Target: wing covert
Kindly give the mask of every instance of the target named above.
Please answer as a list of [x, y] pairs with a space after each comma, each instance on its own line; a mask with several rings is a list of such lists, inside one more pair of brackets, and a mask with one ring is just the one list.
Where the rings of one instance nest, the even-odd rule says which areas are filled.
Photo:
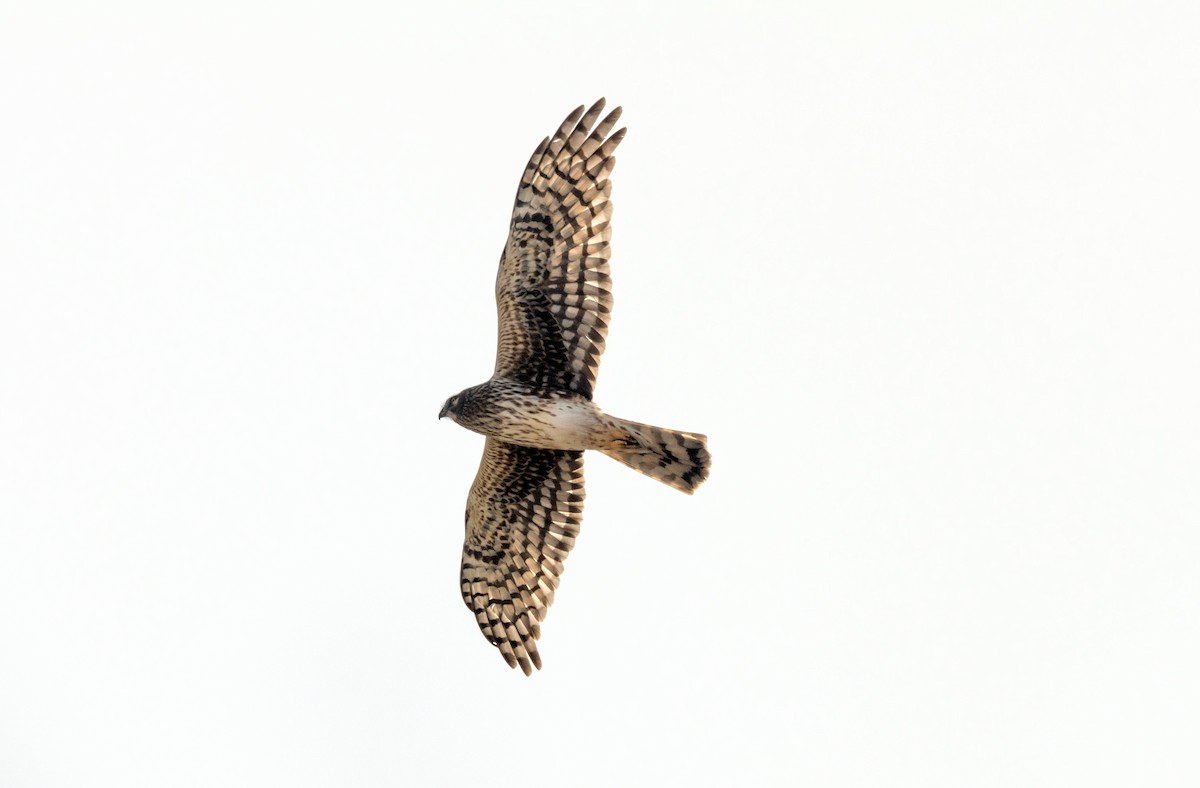
[[621, 115], [621, 107], [614, 109], [592, 129], [605, 104], [603, 98], [585, 112], [582, 105], [570, 114], [554, 134], [538, 146], [524, 171], [515, 200], [509, 236], [499, 266], [496, 283], [499, 332], [495, 374], [535, 385], [574, 391], [591, 399], [612, 305], [610, 270], [611, 172], [616, 163], [614, 152], [626, 133], [624, 128], [609, 135]]
[[532, 666], [542, 668], [536, 646], [541, 621], [553, 600], [565, 560], [579, 532], [584, 494], [582, 452], [533, 449], [488, 438], [479, 470], [469, 494], [466, 512], [466, 531], [461, 570], [461, 592], [466, 606], [471, 609], [484, 636], [498, 649], [511, 667], [519, 665], [527, 676]]

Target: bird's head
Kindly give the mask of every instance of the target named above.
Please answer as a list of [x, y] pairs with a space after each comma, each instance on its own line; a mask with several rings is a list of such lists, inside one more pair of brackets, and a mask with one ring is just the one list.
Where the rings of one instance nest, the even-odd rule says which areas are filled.
[[461, 393], [448, 398], [443, 405], [439, 413], [439, 419], [449, 416], [454, 421], [456, 421], [465, 396]]

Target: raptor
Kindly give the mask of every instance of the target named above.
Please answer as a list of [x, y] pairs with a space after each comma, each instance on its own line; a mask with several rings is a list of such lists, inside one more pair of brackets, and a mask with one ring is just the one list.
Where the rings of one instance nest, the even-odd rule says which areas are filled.
[[551, 604], [566, 560], [579, 533], [584, 498], [583, 451], [593, 449], [690, 495], [708, 476], [711, 461], [704, 434], [663, 429], [610, 416], [593, 403], [593, 393], [612, 306], [610, 267], [611, 174], [625, 129], [611, 133], [622, 113], [619, 106], [595, 124], [606, 104], [603, 98], [590, 108], [578, 107], [535, 150], [521, 178], [495, 284], [499, 328], [495, 368], [491, 379], [448, 398], [438, 414], [487, 437], [482, 461], [467, 500], [460, 591], [484, 635], [511, 667], [519, 666], [527, 676], [542, 664], [537, 648], [541, 622]]

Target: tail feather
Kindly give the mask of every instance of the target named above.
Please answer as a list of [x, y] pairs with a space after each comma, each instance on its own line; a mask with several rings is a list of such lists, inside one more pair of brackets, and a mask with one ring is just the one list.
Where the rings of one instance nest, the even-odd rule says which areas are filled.
[[614, 438], [611, 446], [599, 449], [606, 455], [638, 471], [684, 492], [690, 494], [708, 477], [711, 462], [706, 435], [668, 430], [652, 426], [610, 417], [614, 430]]

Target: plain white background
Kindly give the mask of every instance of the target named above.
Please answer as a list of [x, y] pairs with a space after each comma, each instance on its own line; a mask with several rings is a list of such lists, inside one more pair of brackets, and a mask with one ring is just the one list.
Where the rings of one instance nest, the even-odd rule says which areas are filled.
[[[0, 786], [716, 785], [923, 786], [1195, 785], [1200, 779], [1200, 591], [1199, 246], [1200, 16], [1192, 3], [743, 4], [257, 5], [4, 4], [0, 15]], [[572, 107], [606, 94], [630, 128], [615, 174], [614, 317], [596, 400], [616, 415], [710, 434], [714, 475], [691, 499], [599, 456], [589, 458], [585, 526], [540, 641], [546, 669], [529, 679], [508, 669], [478, 632], [457, 593], [462, 511], [483, 439], [435, 417], [443, 398], [490, 375], [495, 330], [491, 288], [516, 182], [530, 152]]]

